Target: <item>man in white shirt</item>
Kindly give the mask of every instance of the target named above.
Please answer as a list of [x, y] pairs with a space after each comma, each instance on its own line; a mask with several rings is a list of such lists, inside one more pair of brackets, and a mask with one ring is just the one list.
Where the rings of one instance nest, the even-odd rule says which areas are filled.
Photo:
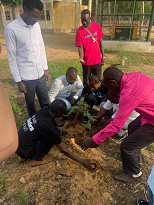
[[39, 24], [38, 25], [38, 20], [41, 15], [43, 8], [43, 3], [39, 0], [23, 0], [23, 13], [20, 13], [17, 19], [16, 19], [6, 26], [5, 31], [5, 35], [9, 64], [13, 78], [18, 85], [20, 92], [24, 92], [27, 106], [28, 113], [30, 117], [36, 113], [34, 102], [35, 98], [35, 93], [37, 94], [38, 98], [41, 108], [49, 103], [48, 98], [48, 94], [46, 82], [49, 78], [47, 62], [44, 44]]
[[[65, 111], [69, 111], [70, 110], [72, 105], [75, 105], [80, 98], [81, 94], [82, 94], [83, 86], [82, 82], [80, 78], [77, 74], [77, 70], [73, 67], [69, 67], [67, 70], [66, 75], [61, 76], [57, 78], [54, 80], [51, 88], [49, 94], [49, 102], [52, 103], [55, 99], [59, 99], [63, 100], [66, 104], [67, 106], [67, 110]], [[71, 92], [76, 88], [79, 90], [75, 93], [76, 92]]]

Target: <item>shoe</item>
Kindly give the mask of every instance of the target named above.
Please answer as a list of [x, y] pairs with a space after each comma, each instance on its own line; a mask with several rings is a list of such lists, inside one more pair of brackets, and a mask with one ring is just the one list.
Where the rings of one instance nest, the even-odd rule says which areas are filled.
[[148, 205], [150, 203], [144, 200], [139, 200], [141, 199], [137, 200], [137, 205]]
[[117, 180], [125, 182], [131, 182], [142, 178], [142, 175], [138, 177], [135, 177], [135, 178], [131, 175], [130, 175], [123, 173], [121, 174], [114, 175], [114, 178]]
[[120, 141], [127, 137], [128, 133], [128, 131], [127, 131], [122, 135], [120, 136], [118, 140]]

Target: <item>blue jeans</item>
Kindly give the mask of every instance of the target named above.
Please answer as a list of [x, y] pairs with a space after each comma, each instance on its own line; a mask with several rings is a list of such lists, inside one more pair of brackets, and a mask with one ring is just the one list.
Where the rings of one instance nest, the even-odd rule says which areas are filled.
[[[71, 108], [71, 103], [70, 102], [73, 97], [74, 95], [75, 97], [76, 92], [73, 92], [70, 94], [71, 95], [65, 98], [63, 97], [55, 97], [55, 99], [59, 99], [64, 101], [65, 102], [67, 107], [66, 111], [68, 112]], [[75, 104], [80, 100], [80, 96], [76, 101]]]
[[35, 94], [36, 92], [41, 108], [45, 106], [48, 106], [49, 104], [48, 92], [46, 82], [45, 76], [44, 74], [41, 78], [35, 80], [31, 80], [23, 81], [25, 80], [21, 81], [26, 85], [27, 91], [27, 93], [25, 93], [25, 99], [27, 107], [27, 109], [29, 117], [33, 116], [36, 112], [36, 109], [34, 104], [35, 98]]
[[150, 190], [150, 186], [148, 189], [150, 198], [149, 203], [149, 205], [154, 205], [154, 193], [153, 195], [151, 188]]

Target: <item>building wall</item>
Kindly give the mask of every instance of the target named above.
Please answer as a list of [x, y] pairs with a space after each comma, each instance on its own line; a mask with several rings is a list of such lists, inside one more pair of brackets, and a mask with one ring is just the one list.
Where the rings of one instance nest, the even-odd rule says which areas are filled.
[[[77, 3], [73, 2], [66, 2], [54, 1], [53, 3], [54, 21], [54, 28], [57, 29], [77, 29]], [[41, 20], [39, 20], [39, 23], [41, 27], [41, 29], [52, 29], [51, 12], [51, 3], [46, 3], [47, 19], [47, 20], [45, 23], [44, 10], [42, 13]], [[11, 8], [5, 7], [6, 20], [6, 24], [10, 23], [13, 19], [12, 20]], [[86, 9], [89, 7], [85, 5], [80, 5], [80, 10]], [[4, 27], [3, 24], [1, 17], [0, 20], [0, 27]], [[22, 7], [19, 7], [19, 10], [22, 11]], [[0, 6], [0, 10], [1, 12], [1, 8]], [[10, 12], [10, 17], [9, 15]]]

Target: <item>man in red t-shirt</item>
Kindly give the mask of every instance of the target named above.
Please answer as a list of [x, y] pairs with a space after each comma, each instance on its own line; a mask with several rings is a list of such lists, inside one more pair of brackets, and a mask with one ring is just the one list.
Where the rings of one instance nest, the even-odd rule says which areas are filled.
[[81, 18], [82, 26], [79, 27], [76, 34], [76, 40], [75, 44], [77, 48], [78, 46], [78, 51], [81, 64], [82, 62], [83, 72], [83, 83], [84, 85], [87, 84], [87, 80], [88, 80], [90, 75], [92, 74], [97, 75], [100, 80], [101, 78], [101, 70], [102, 72], [101, 64], [104, 64], [105, 58], [104, 49], [103, 45], [102, 38], [104, 35], [99, 24], [94, 22], [91, 22], [90, 13], [91, 12], [87, 9], [86, 9], [81, 12]]

